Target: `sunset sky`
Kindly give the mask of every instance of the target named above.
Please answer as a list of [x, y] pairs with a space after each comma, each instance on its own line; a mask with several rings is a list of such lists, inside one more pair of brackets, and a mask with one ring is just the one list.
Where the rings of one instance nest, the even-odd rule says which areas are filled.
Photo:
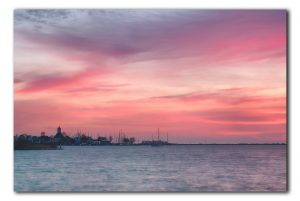
[[242, 143], [286, 142], [286, 10], [145, 10], [15, 10], [14, 33], [14, 129], [15, 134], [25, 133], [38, 135], [43, 130], [48, 135], [54, 135], [58, 124], [68, 134], [73, 135], [79, 130], [93, 136], [102, 135], [116, 135], [121, 129], [129, 136], [147, 140], [160, 128], [163, 139], [168, 131], [170, 142], [193, 143], [205, 142], [214, 143]]

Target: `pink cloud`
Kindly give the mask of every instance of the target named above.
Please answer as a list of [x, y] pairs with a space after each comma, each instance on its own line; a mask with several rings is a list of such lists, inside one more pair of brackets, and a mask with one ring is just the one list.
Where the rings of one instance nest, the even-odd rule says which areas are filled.
[[36, 92], [45, 91], [53, 89], [60, 90], [58, 89], [63, 89], [69, 86], [80, 85], [92, 78], [99, 76], [101, 76], [108, 73], [107, 71], [100, 69], [89, 69], [85, 71], [78, 73], [74, 75], [68, 76], [53, 75], [47, 76], [39, 76], [35, 78], [32, 80], [25, 82], [25, 86], [21, 89], [15, 91], [16, 94], [28, 93], [32, 93]]
[[[193, 142], [197, 143], [206, 139], [216, 142], [285, 142], [286, 130], [286, 96], [285, 92], [286, 22], [286, 11], [211, 11], [205, 12], [184, 10], [184, 11], [147, 11], [143, 17], [121, 11], [125, 18], [121, 19], [113, 14], [103, 18], [101, 12], [93, 12], [93, 19], [89, 14], [76, 13], [81, 17], [76, 24], [69, 23], [75, 16], [68, 16], [60, 21], [49, 19], [41, 19], [28, 13], [21, 16], [31, 15], [25, 19], [16, 17], [15, 30], [15, 133], [29, 132], [35, 134], [44, 131], [51, 132], [59, 124], [72, 135], [79, 129], [95, 134], [99, 133], [112, 134], [120, 129], [141, 138], [150, 138], [159, 126], [164, 133], [168, 131], [175, 141]], [[65, 70], [62, 74], [53, 69], [52, 62], [49, 58], [53, 58]], [[79, 68], [71, 71], [74, 64]]]

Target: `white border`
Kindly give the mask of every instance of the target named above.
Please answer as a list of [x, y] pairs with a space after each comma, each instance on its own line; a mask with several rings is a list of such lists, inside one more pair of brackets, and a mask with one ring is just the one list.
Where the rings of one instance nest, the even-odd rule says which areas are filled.
[[[67, 200], [65, 199], [80, 200], [86, 197], [90, 200], [99, 200], [99, 196], [104, 199], [129, 200], [135, 200], [172, 199], [176, 201], [185, 198], [196, 200], [203, 198], [207, 200], [239, 200], [243, 199], [244, 201], [256, 199], [265, 201], [270, 200], [275, 201], [283, 199], [288, 200], [294, 200], [300, 197], [299, 187], [300, 171], [300, 146], [297, 144], [300, 143], [299, 117], [300, 105], [300, 90], [296, 88], [300, 85], [300, 67], [299, 58], [300, 51], [299, 47], [300, 33], [300, 7], [295, 0], [227, 0], [206, 0], [202, 1], [198, 0], [173, 0], [169, 1], [165, 0], [108, 0], [104, 1], [88, 0], [1, 0], [0, 3], [0, 64], [0, 134], [0, 184], [1, 200], [54, 200]], [[247, 9], [255, 8], [264, 9], [288, 9], [290, 20], [290, 31], [289, 35], [290, 47], [290, 99], [290, 132], [289, 137], [290, 155], [289, 159], [290, 169], [290, 173], [289, 192], [284, 194], [189, 194], [17, 194], [13, 192], [13, 158], [12, 143], [13, 115], [13, 14], [13, 10], [17, 8], [199, 8], [222, 9], [240, 8]]]

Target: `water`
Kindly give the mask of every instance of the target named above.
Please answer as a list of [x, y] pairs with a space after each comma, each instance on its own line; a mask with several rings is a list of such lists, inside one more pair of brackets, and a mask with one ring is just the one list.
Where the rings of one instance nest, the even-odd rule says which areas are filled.
[[160, 147], [142, 146], [91, 146], [82, 147], [68, 146], [61, 150], [50, 150], [14, 151], [14, 189], [19, 192], [26, 191], [100, 191], [131, 191], [151, 192], [170, 191], [215, 192], [280, 191], [286, 191], [286, 145], [177, 145]]

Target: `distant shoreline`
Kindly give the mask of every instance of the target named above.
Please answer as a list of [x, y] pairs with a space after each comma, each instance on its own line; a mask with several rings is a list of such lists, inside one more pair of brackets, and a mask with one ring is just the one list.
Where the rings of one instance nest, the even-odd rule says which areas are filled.
[[78, 132], [78, 136], [68, 136], [66, 133], [62, 132], [62, 128], [59, 126], [56, 130], [56, 134], [54, 135], [48, 136], [42, 131], [41, 136], [29, 135], [25, 133], [20, 135], [14, 135], [14, 143], [15, 149], [43, 149], [43, 147], [47, 148], [50, 146], [56, 147], [67, 146], [146, 146], [144, 145], [156, 147], [159, 146], [178, 145], [182, 146], [183, 145], [210, 145], [208, 146], [217, 145], [286, 145], [286, 142], [250, 142], [240, 142], [232, 143], [234, 142], [225, 143], [221, 143], [213, 142], [213, 140], [209, 140], [208, 144], [206, 139], [197, 140], [199, 143], [181, 143], [169, 142], [169, 138], [167, 133], [167, 140], [160, 140], [160, 131], [158, 127], [157, 133], [157, 137], [158, 138], [154, 139], [152, 134], [152, 140], [136, 140], [135, 137], [130, 137], [126, 136], [124, 132], [119, 131], [119, 136], [115, 137], [109, 136], [110, 137], [104, 136], [92, 137], [83, 133]]
[[[18, 148], [16, 147], [15, 146], [14, 151], [36, 150], [63, 150], [62, 146], [63, 147], [134, 147], [147, 146], [152, 147], [152, 145], [144, 144], [138, 144], [124, 145], [120, 145], [113, 144], [109, 145], [62, 145], [58, 147], [58, 146], [54, 148], [55, 147], [48, 148], [50, 147], [45, 147], [41, 146], [41, 147], [32, 146]], [[159, 147], [164, 146], [286, 146], [287, 144], [280, 143], [268, 144], [248, 144], [242, 143], [244, 144], [168, 144], [162, 145]]]
[[[255, 144], [257, 143], [246, 144], [244, 143], [238, 144], [219, 144], [213, 143], [207, 144], [209, 143], [205, 144], [185, 144], [177, 143], [179, 144], [175, 143], [168, 143], [170, 144], [161, 145], [163, 146], [180, 145], [194, 145], [192, 146], [199, 145], [288, 145], [285, 143], [265, 143], [267, 144], [260, 143]], [[64, 146], [80, 146], [78, 147], [83, 146], [150, 146], [152, 145], [144, 144], [139, 144], [123, 145], [113, 144], [111, 145], [61, 145]]]
[[168, 144], [171, 145], [286, 145], [286, 143], [264, 143], [266, 144], [262, 143], [239, 143], [241, 144], [237, 143], [230, 143], [232, 144], [224, 143], [208, 143], [204, 144]]
[[226, 143], [222, 144], [216, 144], [212, 143], [210, 144], [169, 144], [172, 145], [286, 145], [286, 143], [276, 143], [272, 144], [272, 143], [265, 144], [259, 143], [255, 144], [257, 143], [245, 144], [246, 143], [237, 144], [224, 144]]

